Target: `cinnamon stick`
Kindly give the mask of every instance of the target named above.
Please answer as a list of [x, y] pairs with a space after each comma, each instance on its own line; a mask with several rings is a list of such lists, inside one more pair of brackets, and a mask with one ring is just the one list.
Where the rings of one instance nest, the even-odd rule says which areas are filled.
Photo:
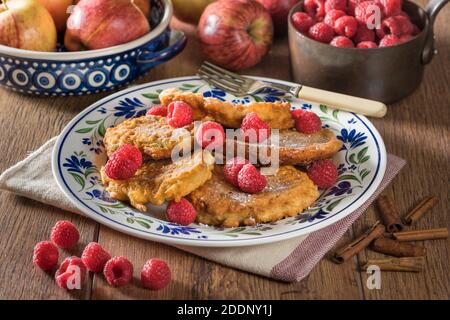
[[403, 227], [399, 213], [393, 201], [390, 197], [386, 196], [380, 196], [377, 200], [377, 206], [381, 214], [382, 221], [386, 227], [386, 230], [391, 233], [401, 231]]
[[355, 240], [346, 246], [336, 251], [333, 256], [333, 260], [338, 263], [342, 263], [346, 261], [368, 246], [373, 240], [383, 235], [385, 231], [384, 225], [377, 221], [374, 225], [363, 234]]
[[418, 220], [428, 211], [433, 207], [435, 206], [438, 201], [438, 198], [434, 196], [430, 196], [432, 197], [426, 197], [408, 213], [403, 219], [404, 224], [409, 226], [413, 224], [414, 222]]
[[426, 252], [425, 247], [401, 242], [394, 240], [386, 238], [379, 238], [374, 241], [372, 245], [372, 249], [377, 252], [397, 257], [410, 257], [425, 256]]
[[447, 228], [437, 228], [435, 229], [417, 230], [413, 231], [397, 232], [393, 233], [393, 238], [399, 241], [417, 241], [424, 240], [441, 239], [448, 238], [449, 233]]
[[423, 270], [425, 263], [425, 257], [403, 257], [401, 258], [379, 259], [369, 260], [363, 265], [360, 267], [364, 270], [367, 270], [369, 266], [375, 265], [379, 267], [383, 271], [388, 271], [411, 272], [419, 272]]

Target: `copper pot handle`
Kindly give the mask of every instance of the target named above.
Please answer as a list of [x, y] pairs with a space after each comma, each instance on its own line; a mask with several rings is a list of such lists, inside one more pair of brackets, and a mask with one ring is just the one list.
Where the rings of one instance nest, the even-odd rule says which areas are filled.
[[450, 0], [431, 0], [427, 5], [425, 9], [429, 17], [429, 27], [427, 36], [424, 48], [422, 54], [422, 64], [428, 64], [432, 60], [433, 56], [437, 53], [435, 49], [434, 44], [435, 38], [433, 28], [434, 30], [434, 24], [436, 17], [439, 12]]

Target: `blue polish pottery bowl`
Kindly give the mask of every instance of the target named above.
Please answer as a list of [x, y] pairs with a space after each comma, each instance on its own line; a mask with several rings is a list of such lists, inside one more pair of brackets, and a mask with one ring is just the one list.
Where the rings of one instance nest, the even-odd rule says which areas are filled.
[[152, 30], [147, 34], [129, 43], [103, 49], [75, 52], [66, 52], [62, 46], [58, 52], [41, 52], [18, 49], [0, 45], [0, 86], [25, 94], [44, 96], [69, 96], [90, 94], [110, 90], [128, 84], [154, 67], [171, 59], [177, 55], [184, 49], [187, 39], [182, 32], [171, 30], [169, 25], [173, 12], [173, 8], [170, 0], [149, 0], [151, 4], [151, 14], [149, 19]]

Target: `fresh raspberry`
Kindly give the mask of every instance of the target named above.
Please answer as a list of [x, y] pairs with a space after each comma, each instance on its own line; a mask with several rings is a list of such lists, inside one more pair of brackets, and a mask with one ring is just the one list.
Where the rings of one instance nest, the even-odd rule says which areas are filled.
[[340, 10], [345, 12], [346, 10], [346, 0], [326, 0], [325, 3], [325, 12], [326, 14], [333, 10]]
[[83, 251], [81, 258], [84, 264], [88, 270], [97, 273], [102, 272], [107, 261], [111, 259], [110, 254], [103, 249], [99, 243], [92, 242], [87, 245]]
[[402, 28], [398, 21], [393, 17], [388, 17], [382, 21], [380, 28], [377, 28], [376, 31], [377, 36], [381, 39], [388, 35], [393, 34], [391, 35], [400, 36], [402, 33]]
[[189, 124], [193, 121], [193, 111], [191, 107], [187, 103], [180, 101], [176, 101], [169, 104], [168, 109], [167, 119], [169, 124], [170, 125], [175, 128], [179, 128], [185, 126]]
[[159, 290], [164, 288], [170, 283], [171, 279], [171, 271], [169, 267], [166, 262], [160, 259], [154, 258], [147, 261], [144, 265], [141, 272], [141, 281], [143, 286], [148, 289], [153, 290]]
[[307, 173], [309, 177], [319, 188], [323, 189], [328, 188], [332, 186], [336, 183], [338, 175], [337, 168], [331, 160], [320, 160], [315, 162], [308, 168]]
[[383, 6], [383, 11], [385, 16], [387, 17], [396, 15], [400, 13], [402, 8], [402, 0], [379, 0], [380, 2]]
[[376, 48], [378, 47], [376, 43], [371, 41], [361, 41], [363, 42], [359, 42], [356, 47], [362, 49], [367, 49]]
[[349, 0], [348, 2], [347, 13], [352, 16], [356, 15], [355, 14], [355, 9], [358, 4], [364, 2], [368, 0]]
[[312, 18], [318, 18], [322, 17], [322, 19], [325, 15], [325, 0], [305, 0], [304, 5], [304, 11], [309, 14]]
[[380, 40], [379, 45], [379, 47], [384, 47], [393, 46], [401, 43], [400, 39], [397, 36], [393, 35], [388, 35], [386, 36]]
[[334, 30], [338, 35], [345, 36], [349, 38], [353, 37], [356, 33], [358, 27], [358, 23], [356, 19], [354, 17], [348, 16], [345, 16], [338, 18], [335, 22], [334, 26]]
[[395, 15], [397, 16], [393, 16], [393, 17], [400, 27], [401, 31], [401, 34], [412, 34], [414, 30], [414, 26], [412, 22], [410, 20], [408, 16], [400, 15]]
[[319, 41], [323, 43], [329, 43], [332, 39], [334, 36], [334, 29], [330, 26], [327, 24], [323, 22], [319, 22], [312, 26], [309, 31], [309, 36], [313, 39]]
[[170, 201], [167, 207], [166, 211], [167, 219], [171, 222], [176, 223], [182, 225], [188, 225], [194, 222], [196, 218], [197, 214], [196, 210], [190, 202], [184, 198], [180, 198], [182, 199], [178, 202], [173, 201], [175, 200]]
[[41, 241], [35, 245], [33, 253], [33, 264], [43, 270], [51, 270], [57, 265], [59, 256], [59, 252], [57, 247], [53, 243], [49, 241]]
[[291, 116], [294, 120], [300, 117], [301, 115], [304, 111], [303, 109], [295, 109], [297, 110], [292, 110], [291, 112]]
[[[260, 118], [255, 112], [251, 112], [246, 115], [243, 120], [240, 128], [246, 140], [252, 143], [258, 142], [258, 143], [263, 141], [270, 137], [270, 129], [269, 125]], [[256, 137], [256, 141], [254, 141], [255, 139]]]
[[302, 110], [302, 111], [301, 115], [297, 118], [295, 119], [296, 127], [297, 131], [304, 133], [309, 134], [319, 131], [321, 128], [321, 121], [319, 117], [313, 112]]
[[241, 170], [243, 166], [250, 163], [249, 161], [243, 158], [239, 157], [235, 157], [227, 161], [223, 168], [225, 180], [229, 182], [235, 186], [238, 187], [238, 174], [240, 170]]
[[196, 132], [196, 141], [203, 149], [207, 148], [211, 150], [211, 149], [216, 148], [223, 145], [225, 140], [225, 133], [224, 129], [221, 124], [213, 121], [207, 121], [202, 123]]
[[299, 32], [303, 33], [307, 33], [309, 29], [314, 23], [314, 21], [312, 17], [307, 14], [303, 12], [297, 12], [292, 15], [292, 22], [294, 26]]
[[333, 39], [330, 43], [331, 46], [342, 48], [354, 48], [354, 44], [353, 43], [348, 37], [342, 36], [338, 36], [334, 38]]
[[[75, 256], [73, 256], [65, 259], [58, 269], [55, 274], [55, 279], [58, 286], [64, 289], [68, 289], [68, 281], [73, 281], [72, 284], [76, 286], [77, 279], [74, 277], [72, 277], [75, 273], [79, 271], [79, 280], [80, 285], [84, 283], [86, 276], [87, 272], [86, 268], [81, 259]], [[79, 289], [81, 288], [76, 288]]]
[[259, 172], [256, 167], [251, 164], [246, 164], [241, 169], [238, 174], [238, 185], [240, 189], [244, 192], [249, 193], [257, 193], [263, 190], [267, 186], [267, 181], [266, 177]]
[[358, 27], [355, 34], [353, 38], [354, 43], [359, 43], [365, 41], [375, 42], [375, 33], [374, 31], [367, 28], [366, 24], [358, 23]]
[[104, 267], [103, 273], [108, 283], [113, 286], [119, 287], [127, 285], [132, 280], [133, 274], [133, 266], [131, 262], [126, 258], [122, 256], [116, 256], [107, 261]]
[[377, 1], [366, 1], [358, 4], [355, 9], [355, 18], [361, 23], [363, 23], [367, 25], [368, 23], [375, 24], [375, 17], [376, 17], [375, 13], [374, 8], [378, 8], [378, 9], [380, 13], [380, 19], [383, 19], [384, 15], [383, 16], [382, 6], [381, 4], [376, 2]]
[[412, 31], [411, 35], [415, 36], [416, 35], [420, 33], [421, 31], [421, 30], [417, 25], [413, 24], [412, 25]]
[[330, 10], [332, 11], [328, 11], [327, 14], [326, 14], [323, 22], [330, 26], [334, 28], [335, 22], [337, 19], [341, 17], [346, 15], [347, 14], [343, 11], [339, 10]]
[[168, 110], [167, 112], [167, 107], [163, 105], [155, 105], [147, 111], [146, 115], [151, 115], [165, 117], [167, 116]]
[[399, 38], [400, 42], [402, 43], [410, 41], [413, 37], [412, 35], [408, 34], [403, 34], [405, 35], [401, 35]]
[[133, 145], [126, 144], [119, 147], [110, 157], [105, 166], [105, 172], [107, 176], [111, 179], [116, 180], [125, 180], [133, 177], [136, 172], [140, 167], [143, 161], [141, 152]]
[[74, 248], [77, 244], [80, 236], [78, 231], [75, 225], [69, 221], [63, 220], [57, 222], [51, 231], [51, 241], [59, 247], [65, 249], [70, 249]]

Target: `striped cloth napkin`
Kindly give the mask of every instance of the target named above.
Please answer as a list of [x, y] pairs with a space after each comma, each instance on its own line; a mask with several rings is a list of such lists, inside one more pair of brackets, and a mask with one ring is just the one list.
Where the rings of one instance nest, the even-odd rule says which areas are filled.
[[[344, 234], [353, 223], [370, 205], [389, 184], [406, 163], [403, 159], [388, 154], [386, 173], [379, 187], [373, 195], [356, 211], [334, 224], [310, 234], [270, 244], [266, 244], [248, 247], [244, 250], [240, 248], [211, 248], [175, 246], [180, 249], [227, 266], [279, 280], [290, 282], [299, 281], [308, 275], [311, 270], [336, 243]], [[52, 151], [56, 138], [53, 138], [22, 161], [5, 171], [0, 177], [0, 189], [12, 192], [18, 195], [30, 198], [74, 213], [81, 214], [60, 190], [52, 175], [51, 164]]]

